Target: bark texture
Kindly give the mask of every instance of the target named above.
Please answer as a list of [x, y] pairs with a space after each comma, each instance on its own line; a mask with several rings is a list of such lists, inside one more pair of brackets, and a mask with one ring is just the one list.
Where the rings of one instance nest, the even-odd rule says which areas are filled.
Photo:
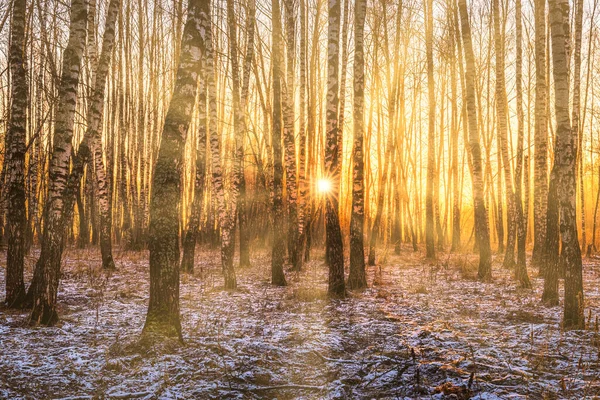
[[477, 110], [475, 86], [475, 60], [466, 0], [459, 0], [458, 2], [462, 32], [462, 37], [466, 63], [465, 78], [469, 148], [471, 154], [472, 164], [475, 222], [475, 232], [480, 256], [478, 272], [478, 279], [488, 281], [492, 279], [491, 262], [491, 250], [488, 223], [488, 217], [484, 201], [482, 159], [477, 116]]
[[328, 4], [328, 14], [327, 89], [326, 122], [325, 168], [332, 185], [332, 191], [326, 197], [326, 245], [329, 256], [329, 270], [328, 291], [331, 296], [338, 297], [345, 297], [344, 262], [343, 244], [339, 218], [339, 196], [340, 180], [339, 139], [338, 118], [339, 96], [339, 45], [340, 23], [340, 0], [330, 0]]
[[209, 0], [190, 0], [187, 19], [183, 31], [179, 61], [173, 94], [165, 120], [157, 159], [152, 180], [152, 195], [150, 203], [149, 245], [150, 255], [150, 297], [148, 311], [143, 331], [144, 335], [156, 335], [181, 338], [181, 328], [179, 306], [179, 209], [181, 202], [182, 170], [185, 141], [196, 98], [197, 82], [202, 66], [200, 61], [205, 49], [205, 41], [209, 28]]
[[569, 4], [567, 0], [550, 0], [549, 5], [552, 45], [553, 72], [555, 91], [556, 140], [555, 163], [554, 167], [557, 173], [559, 186], [557, 190], [560, 216], [560, 234], [562, 245], [561, 257], [565, 267], [565, 295], [563, 325], [565, 329], [580, 329], [584, 327], [584, 303], [581, 250], [579, 244], [576, 219], [576, 181], [575, 176], [577, 153], [577, 140], [572, 128], [569, 112], [570, 85], [569, 78], [569, 63], [567, 47], [569, 23]]
[[355, 37], [353, 87], [354, 85], [354, 103], [353, 107], [354, 115], [353, 167], [352, 184], [352, 207], [350, 227], [350, 269], [347, 286], [351, 289], [361, 289], [367, 287], [365, 268], [364, 243], [364, 204], [365, 200], [364, 187], [364, 112], [365, 96], [364, 92], [365, 80], [364, 30], [366, 15], [366, 0], [356, 0], [355, 5], [354, 35]]
[[7, 160], [5, 167], [8, 173], [7, 182], [7, 235], [6, 294], [5, 304], [10, 307], [20, 307], [25, 299], [25, 289], [23, 276], [25, 251], [25, 238], [27, 223], [25, 183], [25, 164], [27, 113], [29, 98], [29, 89], [27, 81], [25, 39], [26, 11], [27, 7], [26, 0], [12, 0], [12, 14], [11, 33], [9, 49], [9, 60], [11, 83], [11, 99], [10, 116], [6, 139], [6, 154]]
[[61, 258], [64, 247], [66, 191], [69, 174], [69, 161], [71, 157], [74, 120], [78, 94], [77, 89], [79, 84], [81, 69], [81, 61], [86, 40], [87, 10], [86, 0], [73, 0], [71, 7], [69, 35], [68, 43], [63, 56], [61, 80], [58, 89], [58, 97], [53, 145], [48, 174], [49, 178], [44, 215], [44, 224], [40, 256], [37, 262], [32, 283], [28, 295], [32, 297], [33, 307], [30, 319], [33, 324], [40, 324], [51, 325], [57, 321], [56, 302], [59, 281]]

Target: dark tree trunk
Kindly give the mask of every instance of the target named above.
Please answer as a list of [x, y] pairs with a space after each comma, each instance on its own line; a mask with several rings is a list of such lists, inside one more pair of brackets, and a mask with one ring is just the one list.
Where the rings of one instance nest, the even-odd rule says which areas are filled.
[[7, 186], [7, 232], [8, 240], [6, 272], [6, 305], [10, 307], [21, 307], [25, 297], [25, 290], [23, 274], [24, 268], [25, 244], [25, 237], [27, 224], [25, 184], [25, 164], [27, 113], [29, 92], [27, 83], [25, 37], [26, 13], [26, 0], [12, 0], [12, 18], [9, 57], [11, 84], [11, 102], [10, 115], [6, 140], [6, 156], [8, 160], [5, 166], [8, 173]]
[[272, 278], [272, 284], [280, 286], [284, 286], [287, 284], [284, 273], [283, 268], [285, 253], [285, 241], [284, 236], [278, 230], [277, 225], [277, 221], [282, 221], [283, 215], [283, 171], [281, 141], [282, 137], [282, 107], [281, 84], [282, 77], [281, 68], [281, 62], [283, 57], [283, 53], [281, 20], [279, 0], [272, 0], [273, 47], [272, 52], [273, 108], [273, 123], [271, 136], [273, 157], [273, 179], [272, 222], [272, 231], [273, 237], [271, 266]]
[[361, 289], [367, 286], [365, 267], [364, 244], [364, 203], [365, 199], [364, 188], [364, 85], [365, 76], [364, 69], [364, 29], [366, 14], [366, 0], [355, 0], [355, 21], [354, 25], [355, 35], [354, 68], [354, 127], [353, 162], [352, 209], [350, 227], [350, 269], [347, 286], [351, 289]]
[[64, 237], [67, 230], [65, 224], [66, 191], [69, 172], [69, 160], [71, 156], [73, 129], [82, 56], [85, 43], [87, 18], [87, 3], [83, 0], [73, 0], [71, 7], [69, 40], [63, 56], [62, 75], [58, 91], [58, 96], [52, 153], [48, 174], [49, 180], [46, 206], [44, 212], [44, 223], [41, 253], [35, 268], [33, 280], [28, 293], [28, 300], [32, 298], [33, 306], [30, 323], [50, 325], [55, 323], [59, 319], [56, 310], [56, 302], [60, 272], [61, 259], [64, 246]]
[[569, 59], [566, 45], [569, 38], [569, 2], [565, 0], [550, 0], [549, 4], [552, 41], [553, 71], [555, 90], [556, 143], [555, 150], [555, 165], [558, 181], [557, 194], [560, 214], [561, 258], [565, 266], [565, 293], [563, 327], [567, 329], [584, 329], [584, 302], [581, 253], [578, 236], [576, 220], [576, 181], [575, 176], [577, 153], [576, 136], [573, 131], [569, 113], [570, 86], [569, 77]]
[[184, 28], [179, 61], [173, 94], [165, 120], [160, 147], [152, 181], [152, 194], [150, 204], [149, 244], [150, 256], [150, 300], [143, 335], [154, 334], [162, 336], [182, 338], [179, 307], [179, 220], [178, 213], [181, 197], [182, 173], [181, 169], [186, 137], [196, 98], [198, 76], [202, 67], [201, 58], [205, 48], [206, 29], [210, 29], [209, 4], [208, 0], [190, 0], [187, 19]]
[[326, 245], [329, 252], [329, 274], [328, 291], [331, 296], [338, 297], [344, 297], [346, 293], [345, 287], [343, 243], [339, 219], [339, 197], [340, 180], [339, 149], [338, 109], [339, 103], [339, 44], [340, 22], [340, 0], [331, 0], [329, 4], [328, 17], [328, 60], [326, 129], [325, 170], [332, 182], [332, 190], [326, 197]]

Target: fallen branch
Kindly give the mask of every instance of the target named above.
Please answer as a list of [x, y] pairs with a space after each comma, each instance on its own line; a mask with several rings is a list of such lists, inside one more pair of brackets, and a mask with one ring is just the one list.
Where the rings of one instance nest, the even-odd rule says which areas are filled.
[[325, 389], [325, 386], [298, 385], [290, 384], [287, 384], [283, 385], [271, 386], [252, 388], [247, 390], [254, 391], [258, 391], [279, 390], [291, 389], [312, 390], [321, 391]]
[[549, 358], [558, 359], [566, 361], [570, 361], [570, 359], [566, 356], [560, 353], [555, 355], [553, 354], [547, 354], [531, 352], [529, 352], [525, 354], [527, 354], [530, 356], [538, 357], [543, 358]]
[[330, 358], [325, 356], [318, 352], [319, 351], [314, 350], [313, 353], [315, 354], [324, 361], [337, 363], [350, 364], [373, 364], [382, 363], [387, 361], [395, 363], [400, 365], [400, 361], [389, 357], [383, 356], [376, 356], [379, 358], [376, 360], [356, 360], [342, 359]]
[[85, 395], [81, 395], [83, 396], [73, 396], [61, 398], [55, 399], [56, 400], [86, 400], [93, 399], [93, 396]]
[[507, 364], [507, 368], [504, 368], [500, 366], [496, 366], [483, 363], [479, 362], [475, 362], [473, 363], [479, 367], [482, 367], [498, 371], [502, 371], [504, 372], [508, 371], [508, 373], [526, 378], [532, 378], [534, 375], [528, 372], [513, 368], [509, 367], [511, 366]]
[[153, 393], [151, 392], [146, 392], [148, 391], [144, 392], [123, 393], [112, 394], [107, 396], [108, 399], [132, 399], [145, 397]]
[[401, 369], [396, 368], [399, 367], [396, 365], [391, 368], [376, 376], [369, 381], [364, 387], [366, 388], [370, 386], [373, 382], [382, 377], [393, 371], [398, 371], [398, 377], [402, 376], [403, 374], [411, 365], [406, 365]]
[[315, 354], [324, 361], [339, 363], [352, 364], [354, 364], [373, 363], [373, 361], [352, 360], [330, 358], [326, 357], [317, 351], [316, 350], [312, 352]]

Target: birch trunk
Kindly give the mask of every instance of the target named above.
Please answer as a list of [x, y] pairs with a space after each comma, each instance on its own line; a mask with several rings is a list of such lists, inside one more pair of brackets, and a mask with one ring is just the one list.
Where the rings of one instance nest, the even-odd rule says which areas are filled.
[[280, 286], [287, 285], [283, 269], [284, 258], [285, 254], [285, 242], [284, 238], [276, 228], [276, 221], [281, 221], [283, 216], [283, 191], [282, 184], [283, 176], [282, 153], [281, 145], [282, 135], [282, 96], [281, 83], [282, 79], [281, 64], [283, 53], [281, 20], [279, 0], [272, 0], [272, 56], [273, 116], [271, 137], [273, 160], [272, 201], [272, 230], [273, 238], [271, 268], [272, 284]]
[[[217, 200], [218, 218], [220, 227], [221, 243], [221, 255], [222, 267], [224, 278], [224, 287], [227, 289], [235, 289], [237, 284], [233, 262], [233, 247], [234, 239], [231, 234], [236, 231], [234, 226], [235, 222], [234, 215], [227, 208], [221, 158], [220, 139], [218, 130], [217, 99], [215, 69], [215, 46], [212, 29], [209, 23], [206, 28], [206, 77], [208, 88], [209, 126], [213, 192]], [[235, 208], [235, 202], [231, 203]], [[211, 15], [208, 11], [206, 15]]]
[[426, 0], [425, 4], [426, 8], [426, 60], [428, 95], [428, 133], [427, 172], [426, 195], [426, 256], [431, 259], [435, 258], [435, 235], [434, 212], [435, 208], [434, 203], [434, 184], [436, 172], [435, 147], [435, 112], [436, 108], [435, 101], [435, 92], [433, 54], [433, 0]]
[[567, 0], [550, 0], [549, 4], [552, 44], [553, 73], [555, 90], [556, 144], [554, 169], [556, 169], [559, 185], [557, 189], [559, 204], [561, 245], [562, 250], [561, 257], [565, 265], [565, 293], [563, 327], [567, 329], [582, 329], [584, 325], [584, 296], [583, 291], [581, 250], [579, 246], [576, 218], [576, 181], [575, 176], [577, 153], [577, 146], [576, 137], [572, 127], [569, 112], [569, 99], [570, 93], [568, 56], [567, 52], [569, 4]]
[[[246, 51], [244, 59], [241, 94], [242, 110], [244, 115], [243, 126], [244, 128], [242, 140], [246, 140], [247, 134], [247, 125], [246, 120], [248, 111], [247, 107], [250, 77], [252, 64], [254, 59], [255, 37], [255, 31], [256, 27], [255, 23], [256, 5], [255, 0], [248, 0], [248, 12], [246, 26], [247, 41], [246, 46]], [[246, 196], [246, 184], [245, 175], [242, 173], [240, 177], [240, 191], [238, 199], [239, 242], [240, 256], [240, 267], [248, 267], [251, 265], [250, 260], [250, 232], [248, 224], [248, 202]], [[242, 157], [242, 171], [245, 171], [244, 160]]]
[[[285, 11], [284, 15], [285, 23], [285, 35], [287, 44], [286, 53], [287, 59], [286, 78], [285, 85], [282, 84], [282, 103], [285, 179], [287, 198], [288, 231], [287, 235], [288, 251], [291, 264], [295, 266], [298, 262], [297, 245], [298, 238], [297, 193], [295, 126], [294, 97], [294, 89], [295, 81], [294, 77], [295, 67], [295, 32], [294, 5], [292, 0], [283, 0]], [[283, 51], [280, 62], [283, 63]]]
[[34, 273], [34, 277], [27, 296], [32, 296], [33, 308], [30, 319], [31, 323], [50, 325], [57, 321], [56, 302], [60, 271], [60, 266], [63, 249], [63, 239], [65, 231], [65, 200], [67, 184], [69, 173], [69, 161], [71, 156], [74, 121], [81, 67], [81, 61], [86, 40], [87, 4], [85, 0], [73, 0], [71, 7], [69, 35], [68, 43], [63, 55], [61, 80], [58, 89], [58, 98], [54, 131], [54, 137], [48, 175], [49, 179], [44, 213], [43, 234], [41, 252]]
[[306, 242], [307, 234], [307, 205], [309, 185], [307, 180], [306, 161], [307, 132], [306, 129], [306, 109], [307, 79], [307, 29], [306, 0], [300, 0], [300, 64], [299, 123], [299, 155], [298, 178], [299, 193], [298, 202], [298, 225], [297, 262], [294, 267], [297, 271], [301, 270], [304, 259], [303, 254]]
[[[511, 268], [515, 265], [514, 256], [514, 252], [516, 240], [516, 216], [515, 197], [509, 152], [508, 131], [507, 122], [508, 118], [507, 111], [508, 106], [505, 82], [504, 43], [504, 31], [501, 27], [499, 4], [499, 0], [493, 0], [493, 16], [495, 53], [496, 93], [497, 129], [504, 175], [507, 210], [507, 239], [503, 264], [504, 268]], [[500, 192], [498, 196], [500, 199]]]
[[150, 204], [149, 244], [150, 256], [150, 297], [147, 315], [142, 336], [155, 335], [182, 339], [179, 306], [179, 209], [181, 202], [182, 170], [185, 141], [196, 98], [198, 76], [201, 69], [201, 57], [204, 50], [209, 28], [209, 4], [207, 0], [190, 0], [187, 18], [183, 31], [181, 42], [179, 62], [173, 94], [165, 120], [157, 159], [152, 180], [152, 194]]
[[515, 267], [515, 277], [520, 287], [527, 288], [531, 288], [531, 283], [528, 276], [526, 264], [526, 248], [527, 222], [526, 217], [523, 212], [522, 195], [523, 152], [524, 142], [524, 124], [523, 107], [522, 78], [522, 66], [523, 62], [522, 53], [522, 11], [521, 0], [516, 0], [515, 4], [516, 22], [516, 76], [518, 135], [517, 144], [517, 154], [515, 178], [515, 183], [516, 187], [514, 200], [516, 209], [516, 213], [517, 259]]
[[115, 40], [115, 27], [120, 8], [120, 0], [111, 0], [107, 11], [102, 48], [95, 75], [93, 94], [89, 104], [88, 117], [88, 126], [76, 156], [73, 161], [73, 168], [69, 177], [69, 187], [64, 211], [68, 214], [67, 220], [69, 227], [72, 221], [74, 196], [79, 190], [85, 167], [89, 163], [93, 163], [96, 178], [95, 191], [99, 213], [100, 231], [100, 243], [102, 258], [102, 265], [104, 269], [116, 269], [112, 255], [112, 240], [111, 236], [112, 224], [109, 193], [111, 189], [103, 160], [102, 143], [102, 126], [104, 110], [104, 102], [105, 88], [112, 57]]
[[534, 158], [534, 244], [531, 263], [541, 269], [544, 264], [542, 261], [546, 239], [546, 224], [548, 201], [548, 138], [547, 127], [548, 123], [546, 111], [547, 107], [546, 60], [546, 0], [535, 0], [534, 18], [535, 22], [535, 99], [534, 145], [535, 149]]
[[479, 261], [478, 278], [484, 281], [488, 281], [492, 279], [491, 262], [491, 252], [488, 223], [488, 217], [484, 201], [482, 161], [477, 114], [476, 96], [475, 87], [475, 76], [476, 72], [474, 55], [468, 14], [466, 0], [458, 0], [459, 9], [462, 31], [463, 46], [465, 54], [466, 65], [465, 80], [467, 107], [468, 131], [469, 144], [473, 169], [473, 185], [476, 239], [478, 243], [480, 260]]
[[200, 218], [202, 214], [202, 208], [204, 197], [204, 189], [206, 177], [207, 128], [207, 97], [204, 70], [202, 69], [199, 73], [198, 118], [197, 141], [196, 140], [195, 159], [194, 198], [193, 199], [191, 213], [187, 229], [183, 243], [183, 253], [181, 265], [181, 271], [188, 273], [193, 273], [194, 269], [195, 251], [200, 225]]
[[26, 0], [13, 0], [12, 5], [11, 35], [9, 49], [9, 61], [11, 84], [11, 98], [10, 117], [6, 134], [6, 153], [7, 161], [4, 168], [8, 172], [7, 181], [7, 230], [8, 242], [6, 266], [6, 293], [5, 304], [10, 307], [21, 307], [25, 297], [25, 290], [23, 274], [24, 269], [25, 245], [25, 239], [27, 224], [25, 182], [25, 163], [26, 143], [27, 111], [29, 103], [29, 89], [27, 81], [26, 38], [25, 33], [27, 6]]
[[339, 45], [340, 23], [340, 5], [339, 0], [330, 0], [328, 4], [328, 40], [327, 55], [328, 59], [327, 78], [326, 129], [325, 160], [325, 170], [332, 185], [332, 190], [326, 197], [326, 245], [329, 252], [329, 269], [328, 292], [332, 297], [344, 297], [345, 293], [343, 244], [339, 218], [339, 196], [340, 182], [338, 117], [339, 95]]
[[365, 101], [364, 88], [365, 78], [364, 31], [366, 12], [366, 0], [356, 0], [355, 5], [354, 38], [355, 42], [353, 83], [354, 89], [354, 139], [353, 144], [352, 207], [350, 227], [350, 271], [348, 279], [348, 288], [353, 289], [361, 289], [367, 287], [365, 268], [364, 245], [364, 204], [365, 200], [364, 187], [364, 108]]

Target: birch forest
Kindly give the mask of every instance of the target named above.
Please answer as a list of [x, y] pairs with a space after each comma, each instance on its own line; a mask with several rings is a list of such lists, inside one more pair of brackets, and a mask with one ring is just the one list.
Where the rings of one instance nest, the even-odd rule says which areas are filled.
[[600, 0], [0, 0], [0, 383], [0, 399], [592, 399], [600, 395]]

